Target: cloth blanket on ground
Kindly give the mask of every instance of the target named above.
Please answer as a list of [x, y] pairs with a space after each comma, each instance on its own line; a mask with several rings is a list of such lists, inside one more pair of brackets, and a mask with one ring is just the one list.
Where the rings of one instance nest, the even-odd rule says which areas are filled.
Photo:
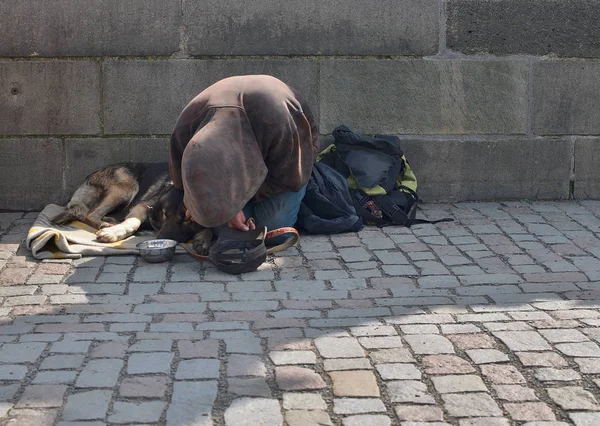
[[[124, 240], [112, 243], [102, 243], [95, 240], [96, 229], [78, 221], [62, 226], [56, 225], [50, 222], [51, 218], [65, 210], [65, 207], [49, 204], [40, 213], [28, 232], [26, 240], [26, 246], [32, 253], [34, 259], [61, 259], [70, 258], [75, 259], [87, 256], [139, 255], [139, 249], [135, 246], [143, 241], [156, 238], [156, 234], [151, 231], [140, 231]], [[185, 253], [184, 248], [178, 245], [175, 253]]]

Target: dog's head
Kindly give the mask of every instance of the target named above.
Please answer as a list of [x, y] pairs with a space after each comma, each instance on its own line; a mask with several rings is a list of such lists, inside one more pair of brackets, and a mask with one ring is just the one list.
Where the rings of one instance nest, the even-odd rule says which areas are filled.
[[186, 208], [183, 202], [183, 191], [171, 187], [166, 193], [161, 196], [157, 202], [152, 208], [148, 215], [149, 221], [154, 230], [158, 233], [157, 238], [162, 239], [171, 239], [180, 242], [186, 242], [192, 239], [196, 233], [203, 229], [203, 227], [185, 217]]

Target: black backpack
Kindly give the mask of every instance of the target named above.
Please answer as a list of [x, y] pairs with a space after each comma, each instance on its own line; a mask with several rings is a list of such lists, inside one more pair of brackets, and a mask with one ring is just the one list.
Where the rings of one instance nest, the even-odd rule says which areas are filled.
[[409, 227], [421, 223], [434, 223], [454, 220], [449, 218], [432, 221], [415, 218], [418, 200], [417, 189], [417, 179], [408, 162], [400, 145], [400, 140], [397, 136], [385, 135], [364, 136], [353, 132], [345, 126], [340, 126], [332, 131], [335, 142], [319, 154], [317, 160], [335, 169], [346, 178], [355, 209], [365, 224], [380, 226], [397, 225]]

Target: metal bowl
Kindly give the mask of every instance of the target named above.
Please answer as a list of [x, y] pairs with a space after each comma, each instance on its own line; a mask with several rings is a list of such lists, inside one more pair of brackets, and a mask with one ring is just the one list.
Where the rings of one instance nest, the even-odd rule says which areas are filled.
[[153, 263], [158, 263], [171, 260], [174, 256], [177, 244], [177, 241], [168, 239], [157, 239], [153, 240], [148, 240], [137, 244], [141, 256], [146, 262]]

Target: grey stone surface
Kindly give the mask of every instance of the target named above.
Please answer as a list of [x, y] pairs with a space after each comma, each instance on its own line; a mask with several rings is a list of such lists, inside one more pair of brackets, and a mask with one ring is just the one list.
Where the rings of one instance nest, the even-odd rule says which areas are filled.
[[198, 379], [219, 378], [219, 361], [210, 359], [194, 359], [192, 360], [184, 360], [180, 361], [175, 376], [176, 379]]
[[88, 362], [79, 375], [75, 384], [76, 387], [83, 388], [111, 388], [115, 386], [119, 377], [119, 374], [124, 364], [123, 360], [117, 359], [95, 359]]
[[[0, 423], [12, 426], [144, 424], [211, 426], [215, 424], [341, 425], [348, 424], [454, 424], [458, 426], [527, 425], [597, 424], [600, 377], [600, 304], [597, 300], [600, 262], [600, 201], [585, 200], [564, 202], [529, 202], [525, 201], [423, 205], [422, 214], [452, 216], [457, 221], [424, 226], [371, 228], [346, 236], [302, 236], [302, 245], [266, 264], [272, 276], [264, 285], [251, 284], [245, 292], [244, 278], [212, 274], [219, 284], [206, 279], [203, 265], [183, 256], [156, 267], [145, 266], [132, 256], [63, 261], [34, 261], [16, 243], [38, 213], [0, 213], [0, 333]], [[417, 266], [444, 256], [464, 257], [459, 268], [447, 265], [452, 288], [439, 287], [437, 280], [426, 280], [428, 270], [418, 267], [414, 277], [393, 277], [309, 280], [324, 270], [356, 271], [376, 267], [373, 262], [339, 257], [345, 247], [363, 247], [359, 257], [370, 256], [383, 238], [390, 238]], [[54, 293], [56, 284], [24, 285], [29, 275], [53, 274], [59, 284], [74, 271], [93, 270], [95, 275], [105, 266], [119, 264], [160, 273], [160, 282], [124, 286], [128, 295], [114, 296], [115, 284], [81, 284], [94, 295]], [[51, 294], [50, 305], [39, 305], [35, 299], [23, 299], [24, 305], [6, 304], [6, 298]], [[319, 318], [274, 318], [272, 312], [318, 312]], [[284, 276], [286, 271], [301, 264], [307, 272], [305, 282]], [[186, 285], [171, 271], [196, 270], [197, 278]], [[122, 325], [145, 325], [148, 331], [113, 331]], [[162, 294], [175, 283], [181, 292]], [[539, 270], [521, 270], [518, 266], [535, 264]], [[397, 305], [398, 301], [412, 301], [408, 306]], [[321, 258], [335, 262], [309, 262]]]
[[32, 382], [32, 383], [37, 384], [44, 384], [71, 383], [75, 382], [75, 378], [77, 377], [77, 372], [69, 370], [56, 370], [54, 371], [42, 371], [37, 373]]
[[335, 414], [356, 414], [374, 412], [384, 412], [387, 410], [381, 400], [374, 398], [335, 398], [333, 410]]
[[25, 343], [5, 344], [0, 347], [0, 362], [5, 363], [22, 363], [35, 362], [46, 347], [45, 343], [32, 342], [30, 343]]
[[[85, 139], [69, 139], [65, 141], [65, 179], [66, 185], [65, 192], [66, 202], [88, 174], [111, 163], [129, 161], [168, 162], [168, 138], [123, 138], [113, 139], [87, 138]], [[49, 196], [46, 201], [50, 201]]]
[[600, 15], [596, 0], [558, 1], [550, 3], [544, 0], [530, 0], [526, 1], [514, 0], [452, 0], [447, 3], [447, 48], [467, 54], [490, 54], [501, 55], [519, 54], [544, 55], [551, 54], [570, 57], [600, 57], [600, 47], [597, 42], [600, 35], [600, 29], [597, 24]]
[[502, 413], [495, 401], [486, 393], [469, 393], [467, 394], [448, 394], [442, 395], [446, 409], [451, 416], [498, 416]]
[[428, 393], [426, 384], [422, 382], [414, 380], [401, 380], [397, 381], [392, 381], [387, 383], [387, 389], [391, 402], [398, 403], [436, 404], [434, 398]]
[[287, 392], [282, 395], [283, 399], [283, 408], [288, 410], [292, 409], [303, 410], [326, 410], [327, 406], [324, 400], [320, 394], [314, 393], [301, 393]]
[[244, 74], [267, 74], [275, 76], [300, 91], [307, 100], [314, 114], [318, 117], [317, 87], [317, 67], [315, 62], [301, 59], [228, 59], [226, 60], [162, 60], [158, 61], [106, 60], [103, 67], [105, 131], [108, 134], [170, 134], [181, 111], [198, 93], [217, 81], [228, 76]]
[[137, 397], [162, 398], [165, 394], [167, 383], [167, 378], [163, 376], [155, 376], [141, 377], [135, 376], [124, 379], [121, 384], [119, 392], [122, 397]]
[[0, 60], [0, 134], [19, 135], [88, 134], [97, 134], [100, 130], [100, 68], [98, 63], [89, 61], [12, 61]]
[[589, 134], [600, 134], [600, 101], [598, 97], [600, 81], [600, 62], [576, 60], [572, 61], [548, 60], [534, 64], [534, 105], [533, 128], [534, 132], [540, 135]]
[[577, 199], [600, 199], [600, 179], [597, 170], [597, 165], [600, 164], [600, 139], [591, 137], [589, 138], [575, 138], [575, 150], [574, 165], [575, 171], [574, 194]]
[[271, 391], [266, 382], [266, 378], [228, 378], [227, 382], [228, 386], [228, 393], [235, 395], [242, 396], [269, 397], [271, 396]]
[[173, 388], [172, 403], [182, 403], [189, 402], [196, 403], [200, 405], [212, 405], [217, 395], [217, 381], [202, 381], [200, 382], [175, 382]]
[[170, 365], [173, 359], [174, 355], [173, 353], [154, 352], [156, 353], [135, 353], [130, 356], [127, 365], [127, 374], [167, 373], [170, 369]]
[[22, 365], [0, 365], [0, 380], [22, 380], [26, 376], [27, 372], [27, 367]]
[[[0, 209], [41, 209], [50, 201], [60, 199], [62, 195], [63, 143], [58, 139], [5, 139], [0, 141], [0, 194]], [[33, 159], [43, 159], [43, 161], [30, 161], [25, 172], [22, 161], [25, 157]], [[0, 106], [0, 110], [4, 107]]]
[[326, 412], [318, 410], [290, 410], [285, 412], [285, 421], [287, 426], [307, 426], [305, 425], [334, 426], [329, 416]]
[[283, 418], [280, 411], [280, 405], [277, 399], [259, 398], [240, 398], [232, 401], [231, 405], [226, 409], [224, 415], [226, 426], [252, 426], [260, 424], [266, 426], [277, 426], [283, 424]]
[[197, 426], [211, 426], [213, 425], [211, 413], [212, 406], [186, 401], [182, 403], [171, 403], [167, 411], [166, 418], [168, 426], [187, 425], [187, 424]]
[[40, 2], [33, 0], [14, 1], [10, 0], [0, 3], [0, 24], [5, 42], [0, 45], [0, 56], [107, 56], [130, 55], [167, 55], [179, 50], [179, 27], [181, 23], [180, 2], [176, 0], [143, 0], [123, 2], [119, 0], [108, 0], [100, 2], [90, 2], [83, 0], [57, 0], [50, 2]]
[[[553, 140], [547, 139], [507, 139], [498, 141], [474, 140], [402, 140], [402, 146], [419, 181], [419, 197], [431, 202], [454, 201], [512, 199], [568, 199], [572, 142], [566, 139]], [[479, 161], [471, 161], [475, 157]]]
[[107, 390], [94, 390], [96, 391], [80, 392], [82, 393], [73, 394], [68, 397], [66, 405], [64, 409], [63, 416], [63, 420], [85, 420], [104, 419], [107, 411], [112, 394], [112, 392]]
[[262, 0], [250, 3], [208, 1], [204, 2], [184, 2], [184, 9], [188, 53], [196, 55], [283, 55], [290, 54], [313, 55], [330, 55], [334, 54], [371, 55], [385, 54], [396, 55], [419, 55], [436, 54], [438, 46], [439, 1], [435, 0], [423, 0], [417, 3], [410, 0], [381, 0], [373, 7], [367, 7], [359, 0], [338, 0], [326, 2], [311, 0], [299, 3], [288, 0]]
[[357, 339], [345, 338], [335, 338], [323, 337], [315, 339], [315, 345], [322, 357], [329, 358], [343, 358], [364, 357], [365, 353], [356, 340]]
[[[264, 364], [258, 356], [233, 354], [229, 356], [227, 366], [227, 376], [231, 377], [242, 376], [253, 376], [266, 377], [266, 369]], [[218, 360], [217, 362], [217, 378], [218, 376]]]
[[168, 425], [194, 424], [195, 425], [208, 426], [212, 425], [211, 414], [212, 406], [217, 394], [217, 381], [203, 381], [201, 382], [175, 382], [173, 386], [173, 394], [171, 398], [171, 403], [167, 411], [166, 419]]
[[377, 60], [331, 59], [321, 61], [320, 80], [320, 133], [330, 133], [337, 125], [344, 124], [356, 132], [415, 134], [421, 133], [438, 134], [468, 134], [472, 133], [499, 134], [524, 134], [527, 129], [527, 90], [528, 68], [526, 63], [519, 61], [446, 60], [442, 61], [412, 60]]
[[31, 408], [35, 407], [40, 408], [61, 407], [64, 395], [67, 389], [67, 385], [31, 385], [26, 387], [24, 392], [21, 396], [17, 405], [18, 408], [25, 407]]
[[108, 417], [108, 421], [112, 423], [128, 423], [132, 422], [145, 423], [157, 423], [166, 404], [164, 401], [151, 401], [149, 402], [115, 402], [112, 414]]
[[18, 391], [20, 386], [19, 384], [11, 384], [13, 385], [0, 386], [0, 401], [6, 401], [11, 400]]
[[415, 354], [431, 354], [454, 353], [454, 349], [452, 343], [445, 337], [433, 334], [419, 334], [417, 335], [413, 334], [404, 336], [404, 340], [406, 340]]

